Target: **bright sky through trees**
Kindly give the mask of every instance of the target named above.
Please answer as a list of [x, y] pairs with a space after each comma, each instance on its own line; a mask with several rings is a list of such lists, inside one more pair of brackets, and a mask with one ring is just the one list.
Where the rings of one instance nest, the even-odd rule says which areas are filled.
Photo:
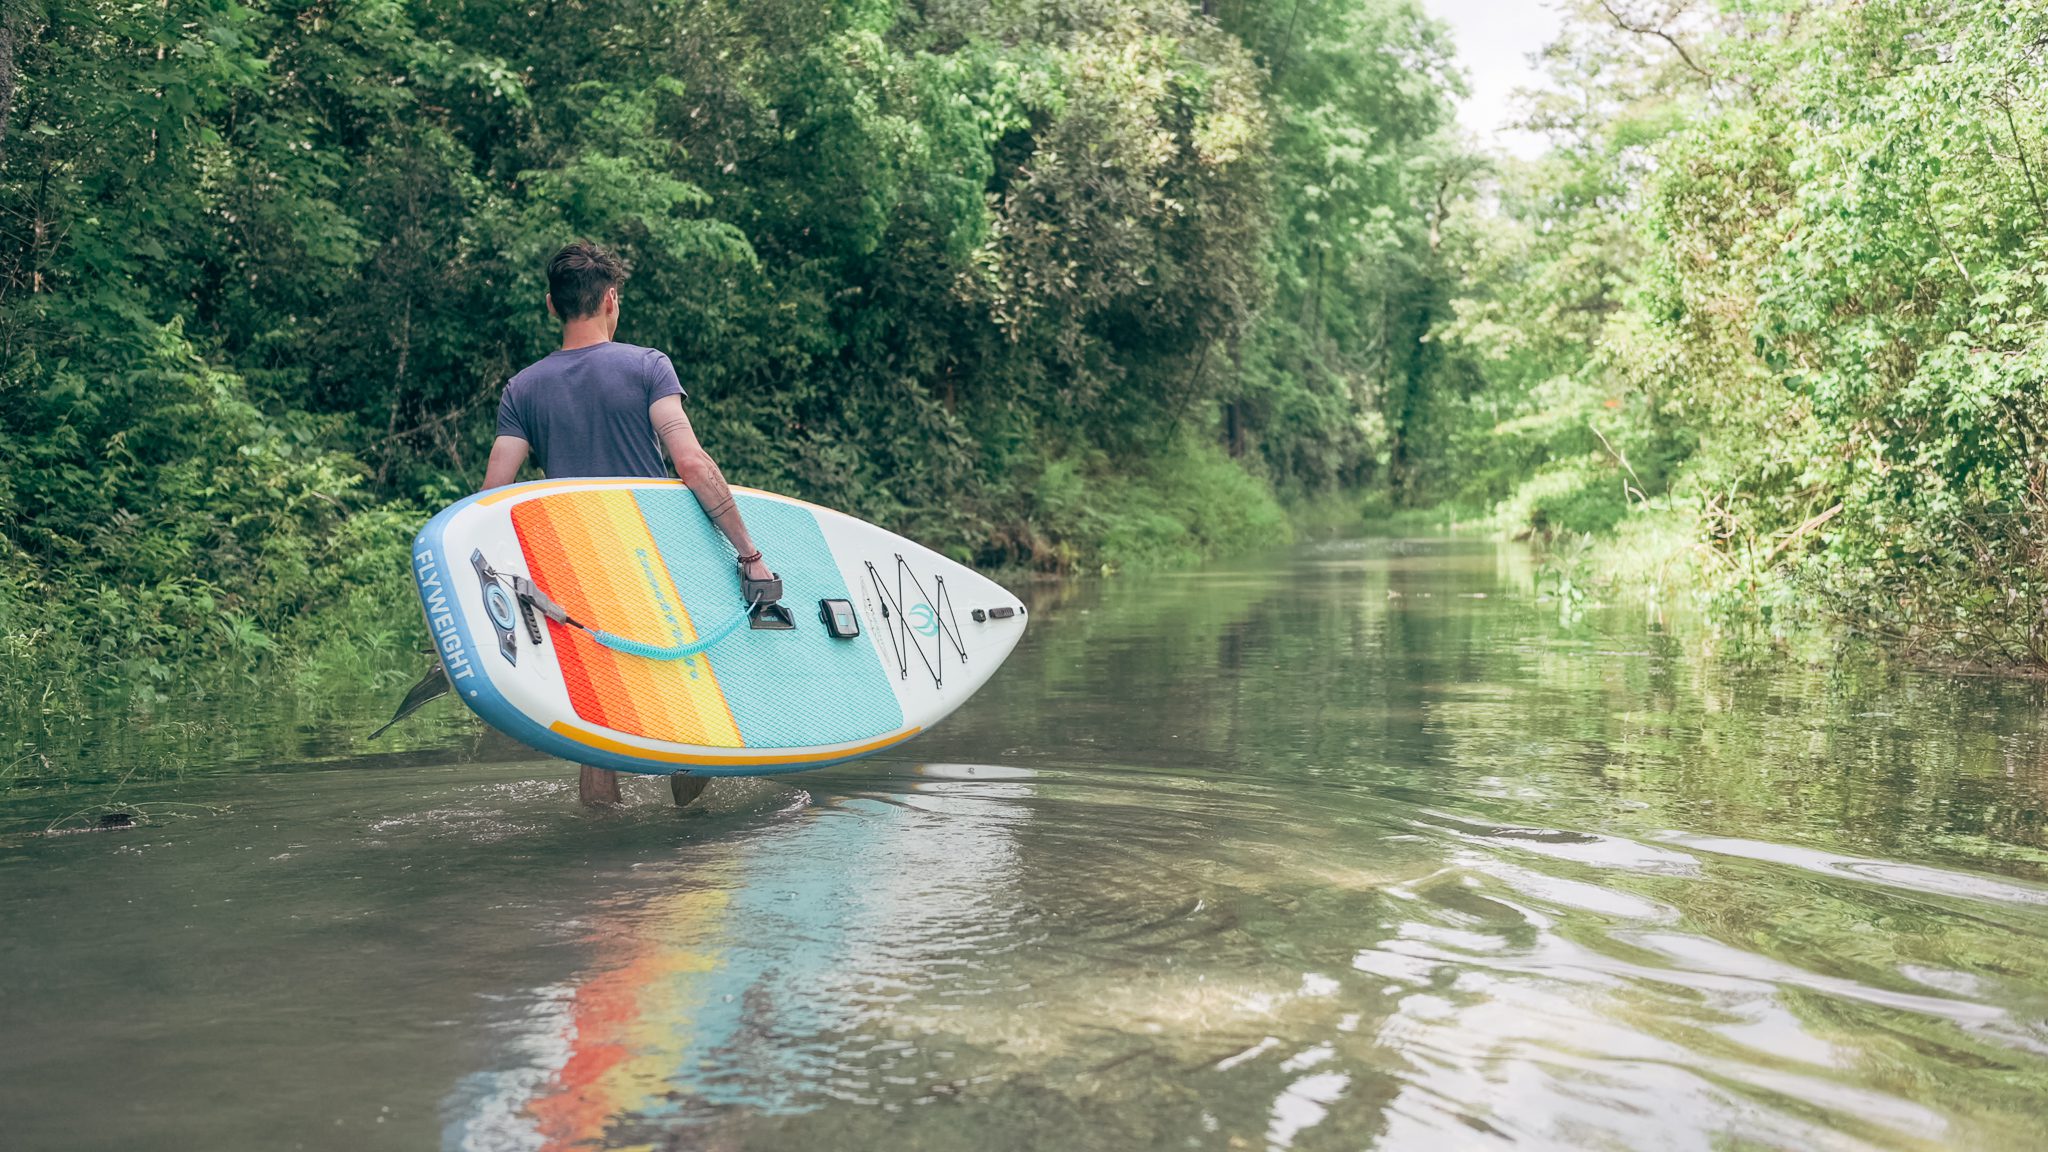
[[1514, 89], [1538, 85], [1542, 78], [1531, 58], [1557, 35], [1561, 19], [1553, 0], [1423, 0], [1426, 11], [1452, 28], [1459, 66], [1465, 71], [1471, 92], [1459, 107], [1461, 125], [1491, 146], [1528, 159], [1543, 151], [1544, 140], [1536, 135], [1502, 127], [1518, 117]]

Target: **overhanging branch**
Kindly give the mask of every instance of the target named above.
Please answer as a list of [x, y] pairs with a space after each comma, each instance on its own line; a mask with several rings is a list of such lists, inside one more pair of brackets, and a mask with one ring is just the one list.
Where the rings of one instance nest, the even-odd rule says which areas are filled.
[[1633, 35], [1649, 36], [1662, 40], [1673, 48], [1685, 65], [1691, 70], [1711, 82], [1720, 79], [1715, 73], [1701, 66], [1692, 56], [1679, 40], [1663, 29], [1652, 26], [1632, 24], [1607, 0], [1599, 0], [1600, 6], [1613, 21], [1617, 28]]

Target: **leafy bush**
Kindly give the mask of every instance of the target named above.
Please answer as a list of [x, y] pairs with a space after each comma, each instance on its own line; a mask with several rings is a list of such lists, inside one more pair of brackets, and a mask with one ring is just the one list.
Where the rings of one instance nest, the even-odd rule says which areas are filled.
[[1499, 520], [1512, 531], [1548, 538], [1561, 533], [1594, 534], [1612, 531], [1629, 511], [1625, 475], [1609, 461], [1589, 455], [1552, 462], [1520, 485], [1498, 510]]
[[[2048, 12], [1986, 0], [1934, 6], [1899, 0], [1793, 9], [1728, 1], [1697, 6], [1641, 5], [1630, 21], [1589, 5], [1549, 54], [1560, 91], [1537, 101], [1534, 118], [1561, 146], [1530, 168], [1507, 168], [1495, 185], [1499, 213], [1475, 211], [1452, 234], [1475, 274], [1437, 334], [1481, 381], [1451, 455], [1513, 462], [1531, 477], [1503, 508], [1519, 525], [1605, 531], [1621, 523], [1627, 505], [1693, 506], [1700, 574], [1723, 617], [1748, 615], [1771, 626], [1819, 612], [1930, 655], [2048, 667], [2048, 587], [2039, 576], [2048, 524], [2048, 404], [2039, 385], [2048, 361], [2039, 329], [2048, 306], [2047, 90], [2038, 81]], [[1595, 483], [1589, 469], [1618, 469], [1631, 488]], [[1477, 469], [1485, 487], [1502, 482], [1501, 470]]]
[[735, 479], [842, 506], [973, 560], [1067, 570], [1173, 563], [1286, 538], [1272, 492], [1308, 495], [1392, 476], [1431, 352], [1420, 341], [1445, 290], [1427, 219], [1452, 80], [1441, 31], [1406, 0], [1347, 0], [1304, 10], [1233, 4], [1213, 19], [1180, 0], [954, 3], [661, 0], [553, 5], [544, 36], [490, 4], [343, 5], [314, 19], [273, 5], [180, 0], [150, 7], [54, 0], [10, 10], [0, 197], [0, 631], [11, 648], [149, 683], [185, 666], [367, 669], [410, 643], [404, 543], [419, 518], [476, 483], [503, 379], [549, 347], [539, 270], [552, 247], [580, 235], [611, 243], [633, 263], [621, 337], [665, 348], [679, 367], [706, 443]]
[[1186, 567], [1212, 558], [1285, 545], [1293, 536], [1287, 517], [1270, 487], [1249, 475], [1216, 446], [1190, 438], [1175, 451], [1157, 454], [1136, 468], [1112, 469], [1106, 459], [1060, 458], [1043, 463], [1028, 494], [1033, 557], [1041, 570], [1062, 572]]

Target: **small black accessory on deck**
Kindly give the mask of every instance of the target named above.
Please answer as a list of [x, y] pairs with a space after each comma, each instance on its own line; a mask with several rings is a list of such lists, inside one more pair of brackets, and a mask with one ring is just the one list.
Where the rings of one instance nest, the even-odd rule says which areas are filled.
[[823, 599], [819, 601], [820, 609], [819, 614], [828, 634], [834, 638], [847, 639], [858, 637], [861, 633], [859, 622], [849, 599]]

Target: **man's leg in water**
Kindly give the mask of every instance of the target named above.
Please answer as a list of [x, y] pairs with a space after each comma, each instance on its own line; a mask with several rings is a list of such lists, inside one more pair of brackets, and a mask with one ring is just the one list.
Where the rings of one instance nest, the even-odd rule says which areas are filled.
[[689, 775], [684, 773], [675, 773], [670, 776], [672, 794], [675, 804], [679, 807], [686, 806], [699, 797], [709, 783], [707, 777]]
[[616, 806], [624, 804], [619, 789], [619, 773], [584, 765], [580, 767], [579, 786], [579, 798], [583, 804], [595, 806]]

